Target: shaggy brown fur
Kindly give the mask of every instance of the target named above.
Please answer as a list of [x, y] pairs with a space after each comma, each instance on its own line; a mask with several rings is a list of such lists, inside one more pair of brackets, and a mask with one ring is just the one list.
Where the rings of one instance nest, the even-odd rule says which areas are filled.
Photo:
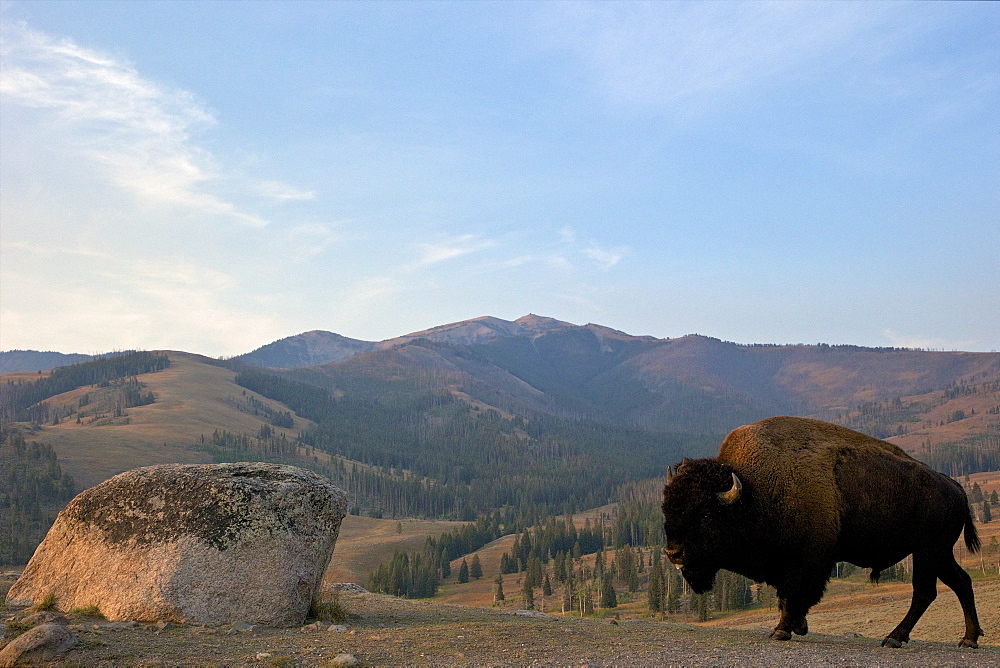
[[807, 633], [806, 612], [821, 598], [834, 565], [841, 560], [872, 569], [873, 580], [884, 569], [913, 553], [913, 602], [904, 620], [883, 640], [883, 645], [900, 646], [935, 595], [937, 578], [956, 591], [965, 613], [966, 631], [960, 645], [974, 647], [981, 632], [976, 613], [971, 581], [952, 556], [952, 547], [964, 528], [966, 544], [973, 553], [980, 547], [964, 492], [956, 482], [919, 462], [894, 445], [836, 425], [806, 418], [776, 417], [735, 429], [724, 441], [716, 458], [682, 462], [665, 488], [663, 505], [668, 554], [697, 593], [711, 588], [717, 569], [724, 568], [777, 587], [781, 618], [771, 637], [787, 641], [793, 633]]

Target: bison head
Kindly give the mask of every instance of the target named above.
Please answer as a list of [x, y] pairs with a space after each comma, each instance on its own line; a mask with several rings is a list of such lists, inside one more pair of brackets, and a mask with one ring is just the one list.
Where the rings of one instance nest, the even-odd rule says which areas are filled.
[[742, 494], [742, 483], [731, 468], [712, 459], [683, 460], [675, 475], [668, 469], [663, 505], [667, 558], [680, 568], [684, 577], [696, 593], [705, 593], [712, 588], [717, 571], [721, 568], [724, 552], [732, 549], [732, 538], [735, 532], [735, 512]]

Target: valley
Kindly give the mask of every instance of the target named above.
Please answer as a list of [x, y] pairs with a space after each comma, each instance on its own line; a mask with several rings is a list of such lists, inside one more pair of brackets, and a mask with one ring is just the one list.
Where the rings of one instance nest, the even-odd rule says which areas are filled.
[[[495, 580], [505, 555], [538, 524], [572, 516], [578, 530], [587, 522], [606, 527], [601, 559], [617, 563], [617, 544], [610, 533], [623, 499], [635, 500], [632, 531], [648, 537], [632, 543], [645, 569], [634, 592], [617, 579], [618, 602], [615, 608], [601, 608], [598, 580], [580, 580], [595, 609], [587, 618], [569, 622], [631, 625], [682, 638], [691, 624], [752, 632], [746, 643], [775, 622], [766, 598], [737, 611], [716, 599], [701, 604], [685, 594], [671, 612], [652, 612], [646, 599], [655, 539], [658, 484], [666, 466], [686, 457], [712, 456], [728, 430], [771, 414], [798, 414], [829, 420], [890, 440], [971, 488], [976, 483], [987, 502], [1000, 483], [1000, 355], [841, 346], [743, 346], [695, 335], [671, 339], [633, 336], [596, 325], [579, 326], [529, 315], [514, 322], [485, 318], [455, 323], [382, 342], [360, 342], [318, 331], [271, 343], [242, 358], [215, 360], [187, 352], [163, 351], [168, 367], [100, 385], [82, 385], [43, 399], [45, 420], [6, 421], [3, 429], [51, 449], [63, 475], [81, 490], [124, 470], [151, 464], [257, 460], [287, 462], [325, 474], [348, 492], [350, 506], [325, 583], [356, 582], [365, 586], [371, 573], [399, 552], [420, 553], [427, 544], [492, 513], [505, 534], [439, 565], [440, 582], [428, 609], [415, 602], [390, 602], [376, 593], [357, 599], [358, 607], [418, 606], [428, 639], [438, 632], [433, 620], [459, 604], [506, 623], [521, 604], [524, 570], [503, 574], [507, 600], [494, 610]], [[872, 588], [860, 573], [831, 583], [829, 593], [809, 621], [814, 632], [830, 641], [895, 624], [908, 602], [909, 585], [890, 581]], [[994, 504], [995, 521], [979, 525], [985, 551], [963, 563], [975, 576], [984, 628], [1000, 628], [1000, 579], [990, 541], [1000, 534], [1000, 509]], [[952, 642], [955, 632], [954, 596], [945, 591], [916, 630], [920, 641]], [[562, 617], [562, 586], [553, 580], [553, 594], [534, 588], [535, 607]], [[601, 573], [595, 552], [587, 550], [572, 562], [577, 579]], [[0, 376], [4, 387], [22, 386], [55, 372], [22, 370]], [[462, 561], [478, 558], [485, 575], [458, 583]], [[127, 384], [152, 402], [124, 405], [114, 398]], [[12, 471], [11, 453], [0, 450], [0, 472]], [[44, 509], [50, 519], [61, 505], [53, 499]], [[981, 642], [995, 644], [994, 631]], [[551, 562], [542, 569], [555, 577]]]

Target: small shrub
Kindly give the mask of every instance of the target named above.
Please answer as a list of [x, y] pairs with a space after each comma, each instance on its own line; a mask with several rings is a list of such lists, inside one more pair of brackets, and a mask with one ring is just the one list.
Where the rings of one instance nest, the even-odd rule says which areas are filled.
[[310, 610], [310, 616], [318, 620], [330, 622], [341, 622], [350, 619], [350, 614], [344, 608], [340, 602], [339, 591], [333, 590], [326, 593], [323, 601], [314, 600]]
[[55, 596], [54, 591], [50, 590], [43, 598], [34, 608], [40, 611], [49, 610], [55, 607]]
[[104, 617], [97, 605], [93, 605], [71, 610], [71, 614], [83, 616], [102, 618], [103, 619]]

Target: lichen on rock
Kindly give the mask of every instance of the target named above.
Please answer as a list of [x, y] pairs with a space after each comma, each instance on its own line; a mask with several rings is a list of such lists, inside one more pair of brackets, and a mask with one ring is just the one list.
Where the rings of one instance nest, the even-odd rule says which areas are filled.
[[64, 509], [6, 599], [13, 605], [36, 604], [51, 591], [57, 607], [64, 610], [94, 606], [109, 620], [170, 621], [184, 623], [223, 624], [239, 619], [266, 626], [294, 626], [302, 623], [333, 550], [346, 507], [346, 494], [327, 480], [297, 467], [260, 463], [206, 465], [166, 465], [146, 467], [125, 472], [79, 494]]

